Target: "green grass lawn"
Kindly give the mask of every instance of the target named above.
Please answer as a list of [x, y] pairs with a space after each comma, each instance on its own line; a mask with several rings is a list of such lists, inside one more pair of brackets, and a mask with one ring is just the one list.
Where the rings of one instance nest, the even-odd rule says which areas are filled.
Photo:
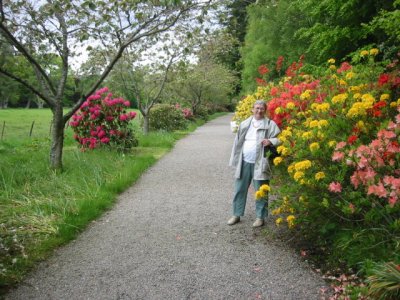
[[[50, 110], [39, 110], [12, 109], [8, 110], [0, 110], [0, 123], [6, 122], [5, 133], [0, 143], [0, 294], [20, 281], [36, 262], [47, 257], [53, 249], [73, 239], [90, 222], [112, 206], [118, 194], [127, 188], [150, 166], [172, 148], [176, 141], [205, 122], [191, 123], [188, 130], [171, 133], [154, 132], [145, 137], [141, 134], [137, 122], [136, 124], [139, 146], [125, 153], [103, 149], [81, 152], [72, 138], [71, 128], [66, 129], [66, 140], [63, 155], [63, 163], [64, 169], [62, 173], [57, 173], [49, 169], [49, 157], [50, 145], [49, 132], [51, 116]], [[30, 125], [35, 120], [34, 135], [29, 137]]]

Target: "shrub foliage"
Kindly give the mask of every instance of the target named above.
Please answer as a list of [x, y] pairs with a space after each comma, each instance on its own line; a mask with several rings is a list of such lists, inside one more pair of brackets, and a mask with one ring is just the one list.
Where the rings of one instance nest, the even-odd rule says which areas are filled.
[[[180, 108], [173, 105], [167, 104], [156, 104], [152, 109], [150, 115], [150, 130], [158, 130], [171, 131], [185, 129], [187, 128], [187, 124], [184, 112]], [[188, 111], [187, 113], [188, 117], [189, 115]]]

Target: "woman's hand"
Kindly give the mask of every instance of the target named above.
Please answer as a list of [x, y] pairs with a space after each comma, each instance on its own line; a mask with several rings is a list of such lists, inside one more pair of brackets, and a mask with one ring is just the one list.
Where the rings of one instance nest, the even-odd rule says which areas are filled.
[[263, 146], [268, 146], [272, 144], [270, 140], [266, 139], [263, 139], [261, 143], [262, 143]]

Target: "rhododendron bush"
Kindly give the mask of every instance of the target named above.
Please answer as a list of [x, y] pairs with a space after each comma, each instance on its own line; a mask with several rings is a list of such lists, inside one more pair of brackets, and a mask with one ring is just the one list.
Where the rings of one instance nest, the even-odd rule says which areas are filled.
[[[274, 182], [279, 182], [279, 191], [281, 199], [275, 202], [271, 213], [278, 215], [277, 222], [299, 230], [306, 237], [322, 246], [332, 246], [332, 255], [346, 260], [347, 265], [355, 265], [363, 259], [369, 258], [377, 260], [396, 257], [400, 251], [400, 104], [399, 94], [400, 80], [398, 63], [376, 63], [377, 49], [363, 50], [356, 59], [357, 63], [343, 62], [337, 66], [332, 58], [328, 61], [325, 75], [315, 79], [311, 74], [302, 73], [302, 61], [291, 65], [284, 78], [278, 83], [259, 80], [260, 85], [255, 93], [247, 96], [238, 104], [234, 119], [239, 122], [251, 115], [251, 109], [255, 100], [264, 98], [267, 102], [268, 114], [283, 129], [279, 137], [282, 143], [278, 148], [281, 156], [274, 160], [275, 176]], [[263, 77], [268, 71], [268, 67], [264, 66], [258, 70]], [[290, 221], [282, 222], [290, 217]]]
[[79, 144], [82, 149], [93, 149], [103, 146], [125, 149], [133, 147], [137, 145], [137, 140], [129, 123], [136, 117], [136, 113], [126, 111], [130, 106], [130, 102], [121, 98], [113, 98], [107, 87], [95, 91], [94, 95], [90, 95], [77, 112], [72, 117], [70, 124], [74, 131], [74, 138]]

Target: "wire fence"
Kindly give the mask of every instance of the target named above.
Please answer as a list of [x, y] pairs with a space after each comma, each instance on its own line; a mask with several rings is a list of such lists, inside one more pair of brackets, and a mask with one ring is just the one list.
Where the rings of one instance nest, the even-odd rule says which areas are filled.
[[[34, 120], [34, 121], [22, 124], [17, 124], [13, 122], [0, 121], [0, 141], [5, 141], [8, 139], [13, 139], [18, 138], [16, 139], [31, 138], [47, 138], [51, 136], [52, 130], [52, 121], [48, 122], [38, 122]], [[65, 126], [65, 130], [67, 130], [69, 126], [69, 122], [67, 122]]]

